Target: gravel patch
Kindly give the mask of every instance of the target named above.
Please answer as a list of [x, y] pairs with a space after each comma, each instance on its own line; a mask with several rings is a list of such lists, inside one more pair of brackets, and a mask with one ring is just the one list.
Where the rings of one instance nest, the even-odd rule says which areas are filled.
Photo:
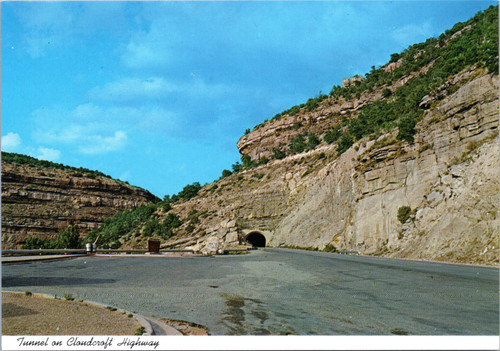
[[107, 308], [86, 302], [65, 300], [20, 293], [12, 293], [2, 292], [2, 335], [134, 335], [142, 325], [132, 316], [112, 308]]

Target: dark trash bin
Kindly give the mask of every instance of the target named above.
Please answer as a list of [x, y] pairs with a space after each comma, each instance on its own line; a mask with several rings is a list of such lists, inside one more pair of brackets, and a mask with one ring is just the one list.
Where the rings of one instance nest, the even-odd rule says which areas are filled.
[[150, 239], [148, 241], [148, 252], [150, 253], [154, 253], [159, 254], [160, 252], [160, 240]]

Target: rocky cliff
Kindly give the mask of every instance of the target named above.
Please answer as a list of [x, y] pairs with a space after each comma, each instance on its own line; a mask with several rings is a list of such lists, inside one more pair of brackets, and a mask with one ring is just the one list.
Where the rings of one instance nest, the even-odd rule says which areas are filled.
[[[499, 106], [498, 49], [498, 7], [492, 7], [465, 23], [459, 23], [439, 37], [411, 46], [401, 54], [393, 54], [389, 63], [366, 74], [364, 79], [355, 78], [344, 81], [342, 87], [334, 87], [329, 95], [321, 95], [281, 113], [256, 127], [240, 139], [237, 145], [242, 155], [242, 165], [231, 174], [203, 187], [194, 198], [165, 201], [148, 209], [147, 217], [138, 212], [134, 218], [145, 218], [132, 230], [113, 234], [113, 245], [128, 247], [144, 247], [146, 238], [157, 236], [165, 247], [189, 247], [197, 251], [212, 253], [241, 244], [263, 245], [272, 247], [293, 246], [319, 249], [356, 251], [360, 254], [451, 262], [499, 264], [499, 154], [498, 121]], [[66, 209], [70, 213], [78, 208], [100, 209], [98, 198], [91, 195], [72, 199]], [[33, 221], [55, 221], [59, 214], [54, 207], [36, 214]], [[19, 187], [4, 193], [11, 205], [27, 194], [25, 188]], [[89, 228], [96, 225], [86, 221], [83, 214], [79, 225]], [[19, 213], [30, 213], [22, 210], [25, 199], [18, 201]], [[8, 225], [16, 216], [4, 215]], [[36, 180], [22, 180], [22, 184], [33, 184]], [[48, 195], [39, 194], [40, 202]], [[27, 169], [16, 174], [29, 174]]]
[[1, 176], [2, 174], [2, 248], [19, 248], [28, 236], [35, 235], [43, 239], [50, 238], [58, 234], [59, 230], [66, 229], [72, 222], [80, 228], [80, 234], [84, 235], [101, 224], [106, 217], [112, 216], [126, 209], [134, 208], [147, 202], [160, 200], [149, 192], [105, 177], [69, 170], [63, 170], [13, 162], [2, 162]]
[[368, 255], [456, 262], [499, 264], [499, 230], [498, 61], [498, 7], [492, 7], [464, 23], [459, 23], [439, 37], [412, 46], [400, 54], [393, 54], [389, 63], [366, 74], [364, 79], [357, 77], [345, 80], [328, 95], [320, 95], [279, 114], [248, 131], [237, 143], [244, 169], [204, 187], [195, 199], [175, 204], [172, 210], [185, 220], [175, 237], [166, 242], [166, 246], [190, 246], [198, 251], [204, 247], [228, 246], [244, 242], [275, 247], [294, 246], [322, 249], [355, 251]]
[[[266, 237], [266, 246], [278, 247], [283, 245], [320, 248], [331, 244], [338, 250], [358, 251], [363, 254], [405, 258], [477, 263], [497, 264], [499, 246], [498, 195], [499, 158], [498, 137], [498, 75], [490, 74], [484, 69], [472, 67], [454, 76], [422, 99], [420, 104], [425, 116], [417, 123], [414, 143], [396, 140], [397, 128], [374, 138], [366, 137], [357, 142], [341, 155], [337, 156], [335, 145], [322, 144], [316, 149], [270, 162], [256, 168], [237, 173], [205, 187], [195, 199], [174, 205], [174, 212], [187, 219], [192, 212], [199, 215], [192, 231], [183, 231], [191, 223], [186, 219], [179, 235], [166, 243], [173, 246], [190, 246], [199, 249], [210, 241], [218, 240], [220, 245], [232, 245], [246, 240], [251, 233], [258, 233]], [[408, 206], [411, 211], [404, 221], [398, 220], [398, 209]], [[260, 130], [249, 134], [246, 139], [259, 138]], [[317, 111], [308, 116], [317, 119]], [[275, 126], [271, 122], [266, 128], [270, 130]], [[284, 123], [282, 118], [276, 125]]]

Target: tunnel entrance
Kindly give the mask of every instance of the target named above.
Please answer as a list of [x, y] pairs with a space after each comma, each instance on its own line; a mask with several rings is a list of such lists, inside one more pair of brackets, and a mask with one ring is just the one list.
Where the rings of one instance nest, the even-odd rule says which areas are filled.
[[254, 247], [265, 247], [266, 243], [266, 239], [265, 236], [258, 232], [250, 232], [246, 237], [246, 242], [250, 244]]

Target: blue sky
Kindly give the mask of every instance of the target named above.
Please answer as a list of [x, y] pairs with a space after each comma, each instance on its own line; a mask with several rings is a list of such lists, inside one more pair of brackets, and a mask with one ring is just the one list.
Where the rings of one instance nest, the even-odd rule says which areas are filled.
[[385, 64], [393, 53], [403, 51], [407, 46], [438, 35], [459, 21], [464, 21], [496, 2], [476, 0], [472, 1], [399, 1], [242, 2], [1, 2], [1, 122], [2, 150], [21, 153], [74, 166], [95, 169], [149, 190], [159, 197], [179, 192], [185, 185], [195, 182], [210, 183], [241, 158], [235, 145], [245, 131], [293, 105], [302, 103], [321, 92], [327, 93], [344, 78], [369, 72], [371, 67]]

